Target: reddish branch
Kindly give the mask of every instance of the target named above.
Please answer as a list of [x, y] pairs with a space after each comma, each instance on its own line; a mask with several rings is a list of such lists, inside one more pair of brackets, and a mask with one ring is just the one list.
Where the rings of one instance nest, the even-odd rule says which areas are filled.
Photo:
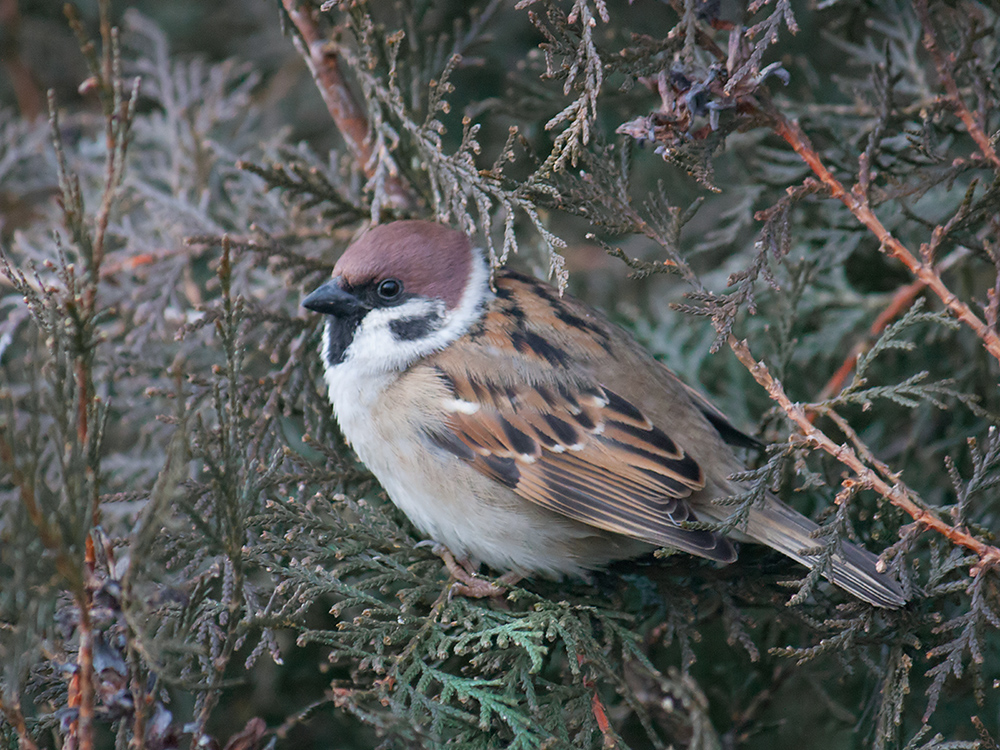
[[605, 709], [598, 694], [591, 683], [587, 686], [594, 690], [591, 701], [592, 712], [597, 723], [603, 739], [603, 744], [605, 748], [613, 748], [618, 746], [618, 744]]
[[[967, 548], [978, 556], [979, 560], [972, 573], [1000, 564], [1000, 549], [982, 542], [965, 531], [947, 524], [936, 515], [918, 504], [912, 493], [887, 466], [878, 461], [860, 446], [860, 442], [842, 419], [835, 420], [855, 443], [855, 448], [848, 444], [837, 444], [812, 424], [803, 406], [790, 400], [779, 381], [775, 380], [764, 363], [755, 360], [746, 343], [730, 335], [728, 342], [737, 357], [769, 395], [798, 427], [808, 444], [824, 451], [849, 468], [862, 486], [876, 491], [921, 524], [941, 534], [957, 545]], [[864, 450], [865, 458], [877, 468], [871, 468], [859, 455], [859, 450]], [[824, 415], [837, 416], [830, 410], [824, 410]]]
[[935, 32], [926, 0], [914, 0], [913, 4], [924, 31], [924, 45], [932, 57], [941, 82], [947, 93], [948, 101], [965, 125], [968, 133], [973, 138], [984, 157], [992, 163], [995, 168], [1000, 168], [1000, 159], [989, 137], [985, 132], [981, 124], [965, 104], [953, 75], [955, 60], [953, 52], [946, 55], [937, 42]]
[[[331, 42], [323, 38], [320, 32], [315, 9], [298, 5], [300, 0], [282, 0], [283, 7], [300, 35], [293, 37], [296, 47], [306, 63], [316, 83], [318, 89], [339, 131], [368, 178], [374, 177], [376, 168], [369, 123], [365, 112], [359, 104], [342, 73], [339, 59]], [[399, 206], [410, 203], [408, 191], [398, 178], [393, 176], [386, 180], [385, 189]]]
[[368, 136], [369, 128], [367, 118], [350, 89], [341, 72], [338, 58], [319, 33], [315, 9], [298, 7], [296, 0], [283, 0], [284, 7], [300, 35], [296, 43], [317, 84], [320, 93], [348, 146], [368, 172], [372, 151]]
[[[840, 393], [847, 379], [853, 371], [860, 355], [868, 349], [873, 341], [878, 338], [888, 325], [912, 306], [915, 300], [927, 286], [922, 280], [916, 280], [898, 289], [889, 304], [877, 317], [870, 327], [865, 340], [856, 344], [848, 356], [820, 392], [817, 400], [824, 401]], [[960, 259], [968, 255], [968, 250], [958, 249], [935, 267], [936, 273], [941, 273]], [[815, 414], [810, 414], [810, 421], [814, 420]]]
[[71, 679], [68, 694], [68, 707], [77, 709], [78, 713], [65, 744], [69, 750], [92, 750], [94, 746], [95, 694], [93, 659], [93, 631], [89, 608], [90, 604], [89, 592], [85, 591], [83, 595], [75, 597], [79, 613], [77, 626], [78, 640], [77, 670]]
[[[81, 297], [76, 297], [74, 284], [68, 284], [66, 306], [74, 325], [80, 350], [75, 361], [74, 376], [77, 387], [77, 446], [85, 463], [83, 468], [91, 492], [86, 505], [93, 510], [88, 527], [97, 527], [100, 522], [99, 484], [96, 465], [90, 461], [95, 434], [90, 425], [91, 408], [94, 403], [93, 373], [90, 358], [94, 344], [94, 322], [98, 309], [98, 290], [105, 253], [105, 240], [124, 162], [128, 122], [137, 93], [137, 81], [127, 102], [123, 97], [118, 67], [118, 32], [110, 23], [110, 0], [100, 0], [98, 5], [102, 46], [100, 64], [92, 55], [93, 47], [73, 6], [65, 7], [68, 21], [80, 39], [81, 49], [91, 66], [92, 76], [87, 85], [99, 86], [105, 118], [106, 156], [104, 193], [94, 221], [93, 241], [81, 241], [87, 272]], [[77, 711], [68, 728], [65, 746], [71, 750], [93, 750], [96, 695], [94, 680], [94, 637], [91, 616], [92, 584], [96, 561], [93, 537], [88, 532], [82, 561], [75, 560], [57, 525], [52, 524], [39, 512], [31, 479], [20, 475], [11, 455], [3, 455], [5, 462], [9, 459], [15, 484], [20, 488], [22, 501], [43, 542], [54, 554], [57, 566], [70, 583], [77, 611], [78, 646], [75, 671], [68, 685], [68, 707]], [[63, 186], [66, 225], [75, 236], [83, 235], [83, 202], [75, 188]], [[66, 167], [62, 160], [55, 97], [50, 93], [50, 117], [62, 174]], [[0, 453], [10, 454], [9, 446], [0, 445]]]
[[800, 156], [829, 190], [833, 197], [841, 201], [861, 223], [865, 226], [878, 238], [883, 252], [903, 263], [919, 281], [936, 294], [955, 316], [973, 330], [993, 357], [1000, 361], [1000, 336], [973, 312], [971, 308], [950, 291], [933, 266], [932, 243], [921, 247], [923, 260], [919, 259], [888, 231], [872, 210], [860, 184], [850, 191], [829, 171], [798, 124], [771, 107], [768, 113], [772, 120], [775, 133], [783, 138]]

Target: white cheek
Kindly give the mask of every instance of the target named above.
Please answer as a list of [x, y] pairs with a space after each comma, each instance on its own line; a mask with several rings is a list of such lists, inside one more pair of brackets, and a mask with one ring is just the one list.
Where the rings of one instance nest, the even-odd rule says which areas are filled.
[[[401, 373], [419, 359], [441, 350], [466, 333], [471, 325], [482, 315], [483, 306], [493, 295], [489, 288], [489, 268], [481, 254], [477, 252], [465, 290], [457, 307], [448, 311], [441, 299], [415, 298], [395, 307], [374, 309], [368, 312], [357, 327], [352, 341], [345, 351], [342, 363], [328, 369], [349, 368], [357, 374], [367, 373], [375, 376], [391, 372]], [[415, 320], [432, 315], [437, 318], [437, 324], [415, 338], [408, 340], [393, 333], [392, 324]]]
[[[370, 430], [369, 423], [371, 412], [385, 388], [399, 376], [410, 364], [434, 350], [425, 338], [411, 342], [398, 340], [391, 331], [391, 322], [434, 314], [444, 315], [443, 303], [422, 299], [409, 301], [397, 307], [372, 310], [361, 320], [340, 364], [326, 365], [324, 375], [335, 414], [346, 437], [356, 448]], [[329, 362], [329, 332], [324, 330], [324, 362]]]
[[[434, 340], [446, 321], [443, 302], [424, 299], [414, 299], [396, 307], [371, 310], [363, 319], [356, 330], [352, 342], [345, 352], [345, 362], [372, 373], [403, 370], [415, 361], [450, 343], [450, 339], [438, 344]], [[438, 322], [435, 330], [425, 337], [412, 341], [400, 341], [392, 331], [391, 322], [425, 317], [436, 316]]]

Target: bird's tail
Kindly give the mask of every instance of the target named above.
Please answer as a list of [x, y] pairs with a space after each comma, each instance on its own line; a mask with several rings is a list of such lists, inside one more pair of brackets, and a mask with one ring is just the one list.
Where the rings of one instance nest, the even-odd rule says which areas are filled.
[[[823, 542], [810, 535], [818, 528], [815, 523], [775, 498], [769, 498], [768, 502], [751, 510], [744, 532], [756, 541], [763, 543], [812, 569], [821, 561], [819, 556], [800, 554], [803, 549], [814, 549]], [[892, 609], [900, 608], [906, 601], [902, 588], [894, 579], [876, 569], [877, 556], [865, 549], [846, 541], [841, 543], [833, 555], [828, 569], [822, 573], [835, 584], [855, 596], [876, 606]]]

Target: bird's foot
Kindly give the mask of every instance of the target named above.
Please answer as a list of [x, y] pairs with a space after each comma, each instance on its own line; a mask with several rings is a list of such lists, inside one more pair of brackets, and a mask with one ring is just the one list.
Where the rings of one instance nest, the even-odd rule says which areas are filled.
[[[489, 581], [479, 576], [468, 559], [457, 560], [451, 551], [441, 543], [431, 543], [426, 545], [431, 547], [432, 552], [441, 558], [452, 577], [455, 581], [452, 585], [449, 596], [459, 595], [475, 599], [497, 597], [505, 595], [509, 586], [515, 584], [523, 577], [513, 572], [508, 572], [495, 581]], [[417, 546], [425, 546], [424, 542]]]

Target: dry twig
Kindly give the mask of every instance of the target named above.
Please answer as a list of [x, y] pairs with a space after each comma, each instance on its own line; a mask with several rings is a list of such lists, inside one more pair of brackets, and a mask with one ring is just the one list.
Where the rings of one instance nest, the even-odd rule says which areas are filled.
[[[878, 338], [888, 325], [907, 310], [926, 287], [925, 283], [918, 279], [898, 289], [894, 294], [889, 304], [873, 321], [865, 338], [854, 346], [849, 354], [821, 390], [817, 400], [824, 401], [836, 396], [843, 388], [845, 382], [853, 370], [859, 357], [870, 348], [873, 341]], [[940, 274], [959, 260], [968, 256], [969, 252], [967, 248], [959, 248], [937, 265], [935, 270]], [[811, 414], [810, 421], [814, 420], [816, 414]]]

